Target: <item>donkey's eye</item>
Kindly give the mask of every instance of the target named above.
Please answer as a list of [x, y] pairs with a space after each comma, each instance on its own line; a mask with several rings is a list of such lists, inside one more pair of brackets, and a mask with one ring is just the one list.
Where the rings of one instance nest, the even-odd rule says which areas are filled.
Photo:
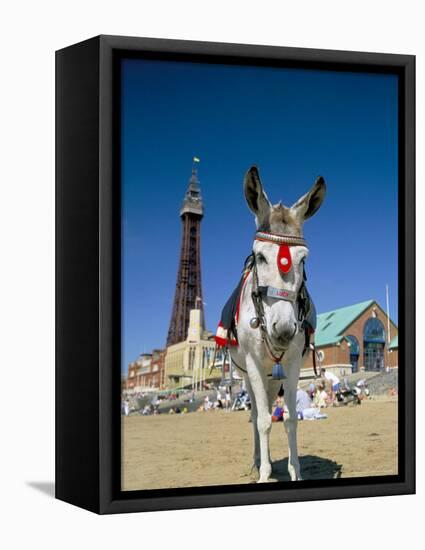
[[258, 263], [263, 263], [267, 264], [267, 261], [265, 257], [262, 253], [258, 253], [256, 256], [256, 259]]

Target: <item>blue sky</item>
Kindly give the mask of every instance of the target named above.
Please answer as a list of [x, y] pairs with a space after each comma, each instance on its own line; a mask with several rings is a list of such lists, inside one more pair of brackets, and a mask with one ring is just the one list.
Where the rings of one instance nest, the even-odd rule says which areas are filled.
[[244, 259], [250, 253], [255, 225], [243, 195], [243, 176], [250, 165], [257, 164], [269, 200], [290, 205], [311, 188], [318, 174], [325, 178], [328, 189], [323, 208], [303, 226], [311, 250], [307, 265], [309, 289], [319, 312], [374, 298], [385, 308], [385, 283], [390, 284], [391, 316], [397, 321], [397, 77], [392, 75], [220, 65], [128, 59], [122, 63], [122, 294], [123, 369], [140, 354], [165, 345], [175, 287], [181, 235], [179, 212], [191, 172], [191, 160], [194, 155], [200, 157], [199, 176], [205, 209], [202, 225], [202, 276], [207, 328], [214, 331], [223, 305], [239, 278]]

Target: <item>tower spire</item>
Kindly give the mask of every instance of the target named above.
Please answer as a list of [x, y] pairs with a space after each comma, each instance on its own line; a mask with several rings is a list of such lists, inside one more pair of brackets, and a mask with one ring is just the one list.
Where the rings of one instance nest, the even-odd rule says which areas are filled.
[[180, 211], [183, 227], [180, 257], [177, 275], [177, 280], [171, 319], [167, 339], [167, 346], [186, 340], [189, 324], [191, 309], [201, 309], [201, 325], [204, 330], [204, 321], [201, 276], [200, 245], [200, 224], [203, 217], [204, 211], [198, 175], [197, 165], [200, 161], [198, 157], [193, 157], [192, 172]]
[[198, 172], [197, 165], [200, 161], [198, 157], [193, 157], [192, 164], [192, 172], [191, 176], [189, 180], [189, 184], [185, 195], [182, 207], [180, 213], [181, 216], [186, 213], [192, 213], [200, 215], [202, 218], [203, 214], [203, 205], [200, 187], [200, 183], [198, 179]]

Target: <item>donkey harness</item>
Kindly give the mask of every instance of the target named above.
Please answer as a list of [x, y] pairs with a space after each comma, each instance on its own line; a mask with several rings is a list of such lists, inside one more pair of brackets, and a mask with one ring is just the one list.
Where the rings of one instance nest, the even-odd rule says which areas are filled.
[[[316, 309], [306, 287], [307, 278], [304, 264], [303, 267], [303, 281], [297, 293], [284, 287], [280, 288], [260, 285], [254, 253], [251, 253], [245, 261], [242, 276], [236, 288], [223, 308], [220, 321], [215, 339], [217, 347], [225, 347], [227, 352], [229, 346], [238, 346], [237, 326], [241, 296], [247, 278], [251, 273], [253, 280], [251, 296], [256, 314], [250, 321], [250, 326], [254, 329], [259, 328], [267, 353], [274, 363], [272, 374], [273, 379], [282, 379], [286, 378], [280, 362], [284, 355], [285, 351], [279, 355], [275, 353], [267, 330], [263, 300], [267, 297], [272, 299], [287, 300], [296, 306], [296, 315], [299, 325], [305, 333], [305, 341], [303, 355], [310, 349], [310, 339], [316, 328]], [[305, 239], [301, 237], [269, 233], [258, 231], [255, 236], [256, 240], [270, 242], [279, 246], [277, 258], [277, 265], [280, 273], [284, 275], [290, 272], [292, 268], [291, 246], [307, 246]], [[313, 348], [313, 364], [315, 373], [317, 377], [315, 352]], [[245, 370], [235, 364], [239, 370]]]

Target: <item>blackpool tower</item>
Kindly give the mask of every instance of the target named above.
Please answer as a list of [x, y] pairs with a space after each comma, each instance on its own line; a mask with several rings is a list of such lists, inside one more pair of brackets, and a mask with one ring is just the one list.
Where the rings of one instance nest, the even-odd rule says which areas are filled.
[[167, 347], [186, 340], [189, 325], [190, 311], [194, 309], [201, 309], [201, 321], [202, 329], [205, 329], [203, 306], [201, 276], [200, 241], [200, 227], [203, 216], [203, 206], [196, 165], [199, 160], [195, 156], [191, 176], [180, 213], [182, 224], [182, 236], [180, 258], [178, 267], [177, 280], [171, 319], [167, 339]]

